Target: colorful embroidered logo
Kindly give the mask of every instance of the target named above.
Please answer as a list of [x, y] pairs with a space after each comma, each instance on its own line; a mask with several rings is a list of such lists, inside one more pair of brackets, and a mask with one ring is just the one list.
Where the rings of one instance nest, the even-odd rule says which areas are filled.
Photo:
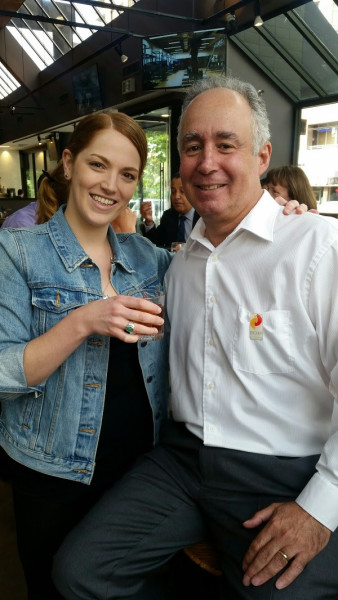
[[254, 329], [255, 329], [260, 325], [262, 324], [263, 320], [261, 315], [259, 314], [253, 314], [255, 315], [251, 315], [250, 322], [250, 327]]
[[255, 313], [257, 314], [251, 314], [250, 317], [249, 336], [251, 340], [260, 341], [263, 339], [263, 318], [261, 314]]

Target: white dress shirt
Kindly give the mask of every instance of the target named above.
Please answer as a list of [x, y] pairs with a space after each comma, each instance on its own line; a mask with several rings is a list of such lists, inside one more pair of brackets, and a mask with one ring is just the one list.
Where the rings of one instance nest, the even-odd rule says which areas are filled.
[[185, 422], [188, 429], [210, 446], [229, 448], [257, 453], [294, 457], [321, 454], [316, 472], [296, 501], [314, 517], [332, 530], [338, 526], [338, 247], [338, 221], [314, 214], [284, 216], [281, 208], [265, 190], [257, 204], [234, 231], [216, 249], [204, 236], [205, 225], [202, 219], [196, 224], [186, 245], [175, 257], [166, 275], [168, 314], [171, 326], [170, 359], [173, 415], [176, 420]]

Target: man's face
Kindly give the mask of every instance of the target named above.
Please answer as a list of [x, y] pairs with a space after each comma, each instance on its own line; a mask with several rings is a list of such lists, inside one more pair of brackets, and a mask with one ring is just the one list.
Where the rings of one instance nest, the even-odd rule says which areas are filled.
[[262, 194], [259, 176], [267, 169], [271, 151], [270, 143], [265, 144], [257, 155], [253, 156], [252, 121], [251, 108], [245, 99], [238, 93], [221, 88], [217, 88], [202, 93], [192, 101], [186, 112], [182, 124], [180, 145], [181, 149], [181, 165], [180, 172], [183, 185], [187, 196], [197, 212], [204, 218], [208, 228], [222, 224], [229, 229], [234, 229], [256, 203]]
[[187, 199], [185, 194], [183, 190], [181, 178], [173, 178], [171, 182], [171, 203], [173, 207], [178, 213], [183, 215], [187, 213], [192, 207]]

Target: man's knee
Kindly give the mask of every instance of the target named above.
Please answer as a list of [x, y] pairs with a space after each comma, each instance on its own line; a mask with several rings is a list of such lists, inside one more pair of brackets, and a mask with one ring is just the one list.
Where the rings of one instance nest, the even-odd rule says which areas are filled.
[[113, 561], [101, 561], [98, 554], [92, 548], [88, 548], [87, 553], [84, 549], [85, 543], [79, 548], [65, 542], [58, 551], [54, 559], [52, 576], [55, 586], [65, 600], [113, 600], [119, 598], [126, 598], [133, 597], [141, 588], [144, 580], [140, 577], [134, 577], [123, 575], [118, 572], [118, 565], [115, 570]]

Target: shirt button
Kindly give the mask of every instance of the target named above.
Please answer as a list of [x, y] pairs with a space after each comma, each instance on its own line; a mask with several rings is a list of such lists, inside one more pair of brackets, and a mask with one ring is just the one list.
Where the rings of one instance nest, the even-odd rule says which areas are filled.
[[210, 346], [214, 346], [214, 341], [211, 337], [208, 342], [208, 343]]
[[210, 296], [209, 301], [211, 303], [215, 303], [216, 301], [215, 297], [214, 296]]
[[213, 382], [210, 382], [208, 385], [208, 389], [212, 390], [213, 388], [214, 390], [215, 386]]
[[152, 381], [153, 377], [151, 376], [150, 375], [147, 379], [147, 383], [150, 383]]
[[212, 257], [212, 262], [217, 262], [218, 260], [218, 256], [216, 255]]

